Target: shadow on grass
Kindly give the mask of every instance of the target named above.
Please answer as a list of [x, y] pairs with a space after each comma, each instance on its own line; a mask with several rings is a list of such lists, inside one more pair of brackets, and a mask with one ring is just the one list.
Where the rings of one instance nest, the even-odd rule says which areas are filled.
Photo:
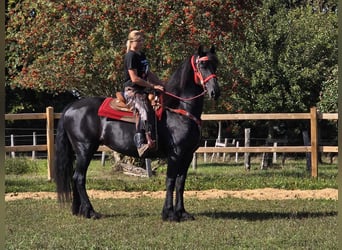
[[[95, 219], [103, 219], [118, 218], [123, 217], [128, 218], [126, 217], [135, 218], [144, 218], [156, 216], [156, 214], [155, 213], [143, 212], [141, 211], [137, 213], [102, 213], [97, 211], [100, 217]], [[84, 219], [86, 219], [85, 217]]]
[[197, 216], [204, 216], [209, 217], [215, 219], [233, 219], [253, 221], [259, 221], [275, 219], [304, 219], [311, 218], [328, 217], [332, 217], [337, 216], [337, 211], [331, 211], [329, 212], [274, 212], [214, 212], [216, 213], [210, 212], [206, 212], [197, 214]]
[[[318, 218], [333, 217], [337, 217], [337, 211], [315, 212], [250, 212], [246, 211], [242, 212], [233, 211], [231, 212], [205, 212], [192, 214], [196, 217], [194, 218], [203, 217], [208, 217], [212, 219], [224, 219], [235, 220], [258, 221], [275, 220], [282, 219], [297, 219], [302, 220], [300, 219]], [[120, 214], [101, 214], [101, 219], [113, 218], [122, 217], [131, 217], [140, 218], [152, 216], [157, 216], [156, 212], [150, 212], [152, 213], [146, 212], [140, 211], [140, 212], [132, 214], [118, 213]]]

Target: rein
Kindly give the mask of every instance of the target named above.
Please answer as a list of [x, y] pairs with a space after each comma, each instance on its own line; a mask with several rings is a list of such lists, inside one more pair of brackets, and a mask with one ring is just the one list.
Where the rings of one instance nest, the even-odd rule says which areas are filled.
[[187, 98], [183, 98], [173, 94], [169, 92], [166, 92], [165, 90], [164, 94], [168, 95], [180, 100], [185, 101], [189, 101], [197, 98], [206, 94], [207, 91], [205, 89], [203, 92], [198, 95], [197, 95], [193, 97]]
[[[198, 67], [198, 64], [203, 61], [207, 61], [209, 60], [208, 56], [200, 57], [198, 56], [195, 61], [195, 57], [194, 54], [191, 58], [191, 65], [194, 72], [194, 81], [197, 85], [198, 84], [200, 83], [203, 88], [203, 92], [195, 96], [188, 98], [183, 98], [166, 91], [163, 93], [165, 94], [182, 101], [188, 101], [193, 100], [202, 96], [206, 94], [207, 92], [205, 85], [210, 79], [215, 78], [217, 78], [216, 77], [215, 73], [210, 75], [204, 79]], [[167, 107], [165, 108], [169, 110], [172, 112], [180, 114], [185, 116], [189, 118], [195, 122], [198, 126], [200, 129], [202, 121], [187, 111], [182, 109], [174, 109]]]

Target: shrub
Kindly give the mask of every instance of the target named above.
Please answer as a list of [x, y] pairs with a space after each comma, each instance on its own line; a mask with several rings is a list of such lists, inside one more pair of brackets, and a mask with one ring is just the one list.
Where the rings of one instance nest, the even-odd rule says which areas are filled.
[[5, 174], [14, 174], [18, 175], [28, 173], [37, 171], [38, 167], [38, 163], [37, 162], [24, 157], [21, 157], [17, 158], [9, 158], [5, 160]]

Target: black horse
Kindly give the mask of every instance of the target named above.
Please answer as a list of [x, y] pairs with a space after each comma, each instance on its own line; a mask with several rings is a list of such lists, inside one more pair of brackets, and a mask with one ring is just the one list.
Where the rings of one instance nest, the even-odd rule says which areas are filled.
[[[219, 97], [220, 91], [215, 73], [218, 63], [214, 47], [205, 52], [201, 45], [196, 53], [185, 60], [172, 75], [170, 80], [165, 86], [165, 91], [162, 96], [163, 111], [161, 117], [157, 122], [157, 136], [158, 150], [150, 153], [145, 157], [154, 158], [167, 158], [166, 197], [162, 212], [162, 219], [172, 221], [194, 220], [193, 216], [186, 212], [184, 205], [184, 188], [188, 169], [194, 154], [199, 145], [200, 137], [201, 117], [204, 101], [204, 97], [206, 93], [215, 100]], [[55, 172], [55, 179], [57, 187], [58, 198], [60, 202], [72, 201], [72, 213], [89, 218], [99, 218], [100, 216], [93, 208], [86, 191], [86, 174], [90, 161], [100, 145], [105, 145], [112, 149], [125, 155], [139, 157], [133, 139], [135, 132], [135, 124], [122, 121], [113, 120], [98, 116], [98, 110], [105, 98], [101, 97], [94, 97], [81, 99], [66, 107], [62, 114], [58, 124], [56, 139]], [[176, 191], [175, 204], [174, 203], [174, 190]], [[73, 164], [76, 157], [76, 164], [74, 168]]]

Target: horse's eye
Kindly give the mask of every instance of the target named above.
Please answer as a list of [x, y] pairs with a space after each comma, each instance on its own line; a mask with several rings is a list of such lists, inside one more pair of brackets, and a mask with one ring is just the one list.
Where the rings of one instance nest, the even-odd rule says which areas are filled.
[[208, 62], [206, 61], [202, 61], [199, 63], [199, 67], [203, 68], [207, 68], [208, 66]]

